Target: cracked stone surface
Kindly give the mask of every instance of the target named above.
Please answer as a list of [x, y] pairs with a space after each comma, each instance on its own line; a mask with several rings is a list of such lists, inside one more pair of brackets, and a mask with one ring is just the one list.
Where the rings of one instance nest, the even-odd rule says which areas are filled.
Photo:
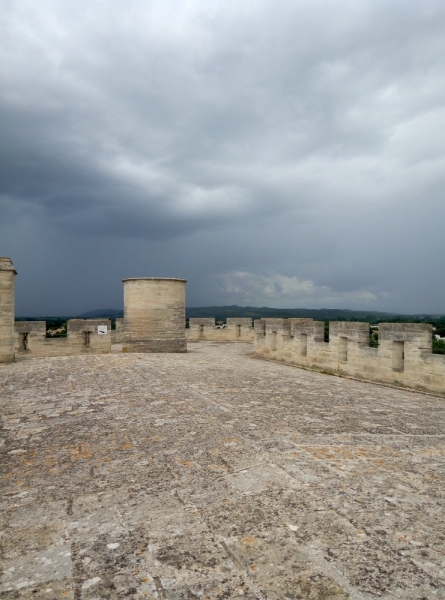
[[2, 598], [97, 600], [110, 598], [181, 599], [286, 599], [335, 600], [380, 598], [409, 600], [445, 599], [445, 402], [436, 397], [330, 376], [253, 358], [249, 344], [194, 343], [187, 354], [118, 354], [28, 360], [0, 367], [0, 393], [3, 421], [1, 455]]

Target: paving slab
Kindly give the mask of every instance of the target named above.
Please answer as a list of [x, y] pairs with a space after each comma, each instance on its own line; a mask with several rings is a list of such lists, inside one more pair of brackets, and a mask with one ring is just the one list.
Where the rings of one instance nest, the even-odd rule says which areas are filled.
[[434, 396], [341, 378], [253, 358], [251, 344], [191, 343], [187, 354], [125, 354], [31, 359], [0, 367], [0, 397], [2, 413], [0, 514], [2, 553], [1, 597], [88, 600], [127, 598], [162, 600], [210, 599], [413, 600], [445, 599], [445, 402]]

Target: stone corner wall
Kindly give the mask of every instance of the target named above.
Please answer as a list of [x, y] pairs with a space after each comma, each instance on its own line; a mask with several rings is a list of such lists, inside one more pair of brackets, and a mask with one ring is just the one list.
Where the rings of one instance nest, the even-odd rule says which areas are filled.
[[379, 348], [369, 347], [369, 324], [362, 322], [331, 322], [329, 330], [329, 342], [324, 342], [324, 322], [307, 319], [262, 319], [255, 322], [255, 334], [254, 351], [257, 356], [278, 360], [298, 366], [323, 370], [335, 374], [433, 392], [445, 395], [445, 356], [432, 354], [432, 325], [427, 324], [379, 323]]
[[15, 356], [14, 343], [14, 325], [15, 303], [15, 277], [17, 273], [10, 257], [0, 257], [0, 363], [8, 363], [13, 361]]

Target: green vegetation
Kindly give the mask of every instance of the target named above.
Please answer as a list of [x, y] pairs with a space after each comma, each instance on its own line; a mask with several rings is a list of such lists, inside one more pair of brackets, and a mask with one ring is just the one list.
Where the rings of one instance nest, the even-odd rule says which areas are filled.
[[369, 346], [374, 348], [378, 348], [378, 331], [375, 329], [370, 329], [369, 344]]
[[24, 317], [20, 317], [15, 319], [17, 321], [46, 321], [46, 336], [51, 338], [56, 337], [67, 337], [67, 321], [73, 317], [30, 317], [32, 318]]
[[438, 354], [445, 354], [445, 340], [439, 340], [433, 339], [433, 353]]
[[46, 321], [46, 337], [54, 338], [57, 337], [67, 337], [67, 323], [66, 319], [62, 318], [58, 319], [59, 318], [53, 318]]

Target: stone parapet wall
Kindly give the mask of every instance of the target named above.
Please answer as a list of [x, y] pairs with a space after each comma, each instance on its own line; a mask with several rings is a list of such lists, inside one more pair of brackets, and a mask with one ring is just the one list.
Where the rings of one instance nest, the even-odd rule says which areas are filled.
[[[67, 321], [67, 337], [46, 337], [46, 321], [15, 321], [15, 351], [16, 357], [24, 358], [65, 356], [87, 354], [106, 354], [111, 352], [111, 325], [109, 319], [72, 319]], [[99, 334], [98, 330], [99, 326], [107, 328], [107, 334]]]
[[330, 322], [329, 342], [324, 342], [324, 322], [307, 319], [260, 319], [255, 322], [254, 352], [259, 357], [278, 360], [294, 365], [323, 370], [335, 374], [349, 376], [365, 380], [404, 386], [411, 388], [445, 394], [445, 356], [432, 354], [432, 325], [427, 324], [381, 323], [379, 327], [379, 348], [369, 347], [369, 323]]
[[215, 326], [215, 318], [189, 318], [189, 327], [186, 331], [187, 341], [191, 342], [202, 341], [219, 341], [242, 342], [254, 342], [254, 331], [251, 318], [228, 318], [225, 327]]

